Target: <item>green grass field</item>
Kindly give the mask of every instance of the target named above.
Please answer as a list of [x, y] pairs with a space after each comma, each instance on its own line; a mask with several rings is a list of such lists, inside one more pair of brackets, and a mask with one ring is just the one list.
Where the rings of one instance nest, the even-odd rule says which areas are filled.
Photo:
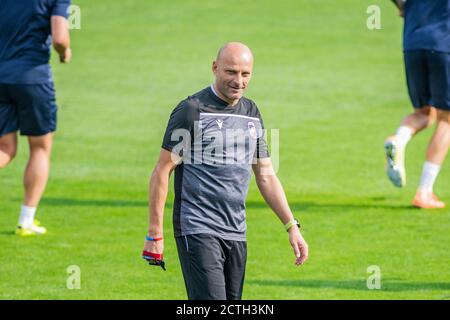
[[[252, 83], [246, 95], [258, 104], [268, 128], [280, 128], [280, 167], [278, 172], [296, 216], [301, 219], [310, 249], [310, 260], [301, 268], [294, 267], [294, 257], [281, 223], [265, 204], [253, 180], [248, 197], [248, 260], [243, 299], [450, 299], [450, 211], [415, 210], [410, 206], [420, 175], [427, 143], [432, 132], [423, 133], [410, 143], [407, 152], [408, 186], [401, 191], [392, 187], [385, 177], [383, 143], [386, 136], [394, 132], [402, 117], [411, 110], [404, 77], [401, 47], [402, 23], [390, 1], [378, 0], [314, 1], [300, 0], [225, 1], [205, 0], [142, 1], [134, 0], [94, 1], [76, 0], [82, 11], [81, 29], [72, 32], [74, 58], [70, 66], [59, 65], [54, 55], [52, 60], [59, 106], [59, 127], [55, 140], [51, 177], [37, 216], [49, 230], [48, 236], [37, 238], [19, 238], [13, 235], [23, 192], [21, 177], [27, 158], [26, 140], [21, 138], [19, 153], [14, 163], [0, 173], [0, 299], [185, 299], [186, 295], [172, 232], [173, 188], [171, 184], [165, 217], [165, 250], [168, 272], [148, 267], [140, 257], [147, 225], [147, 181], [158, 155], [163, 134], [170, 112], [180, 100], [210, 84], [212, 80], [210, 65], [219, 47], [228, 40], [244, 41], [255, 51], [255, 68]], [[436, 184], [437, 194], [450, 204], [450, 161], [446, 161]], [[381, 6], [382, 29], [371, 31], [366, 28], [367, 6], [375, 3]], [[71, 264], [81, 267], [81, 290], [66, 289], [67, 269]], [[367, 290], [367, 268], [372, 265], [381, 267], [381, 290]]]

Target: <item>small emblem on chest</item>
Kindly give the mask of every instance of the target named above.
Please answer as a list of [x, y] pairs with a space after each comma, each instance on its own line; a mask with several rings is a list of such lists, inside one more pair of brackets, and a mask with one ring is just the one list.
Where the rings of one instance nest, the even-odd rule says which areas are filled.
[[257, 139], [258, 136], [255, 124], [252, 122], [248, 122], [248, 127], [249, 133], [251, 138], [256, 139]]

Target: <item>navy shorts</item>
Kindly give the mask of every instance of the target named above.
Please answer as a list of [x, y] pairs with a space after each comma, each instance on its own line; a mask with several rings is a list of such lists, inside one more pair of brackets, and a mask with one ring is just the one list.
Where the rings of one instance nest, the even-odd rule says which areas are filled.
[[407, 82], [409, 94], [412, 103], [415, 108], [420, 108], [429, 105], [442, 110], [450, 111], [450, 53], [438, 52], [432, 51], [421, 50], [417, 51], [404, 51], [404, 57]]
[[0, 84], [0, 136], [20, 130], [20, 135], [35, 136], [41, 136], [56, 130], [57, 114], [57, 106], [55, 100], [55, 92], [53, 82], [28, 85], [22, 84]]

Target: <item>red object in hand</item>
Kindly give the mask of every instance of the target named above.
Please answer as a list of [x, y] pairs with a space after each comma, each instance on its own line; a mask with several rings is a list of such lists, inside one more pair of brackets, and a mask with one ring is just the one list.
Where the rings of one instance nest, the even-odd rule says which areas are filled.
[[144, 259], [146, 259], [146, 257], [147, 257], [159, 260], [163, 260], [163, 254], [158, 254], [147, 251], [144, 250], [142, 254]]
[[142, 257], [144, 259], [151, 265], [161, 266], [164, 271], [166, 270], [165, 267], [165, 263], [163, 259], [163, 254], [158, 254], [143, 250]]

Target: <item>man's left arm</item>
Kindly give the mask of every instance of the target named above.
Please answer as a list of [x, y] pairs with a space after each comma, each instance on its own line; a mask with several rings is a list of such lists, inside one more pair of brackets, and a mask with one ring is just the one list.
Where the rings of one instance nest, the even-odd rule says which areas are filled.
[[[271, 160], [270, 158], [258, 158], [256, 164], [253, 165], [253, 170], [255, 174], [256, 182], [261, 193], [266, 202], [277, 215], [283, 224], [284, 225], [293, 222], [294, 217], [291, 211], [283, 188], [277, 176], [274, 171]], [[301, 233], [297, 225], [294, 224], [288, 228], [290, 243], [294, 251], [296, 258], [295, 265], [302, 265], [308, 258], [308, 246]]]

